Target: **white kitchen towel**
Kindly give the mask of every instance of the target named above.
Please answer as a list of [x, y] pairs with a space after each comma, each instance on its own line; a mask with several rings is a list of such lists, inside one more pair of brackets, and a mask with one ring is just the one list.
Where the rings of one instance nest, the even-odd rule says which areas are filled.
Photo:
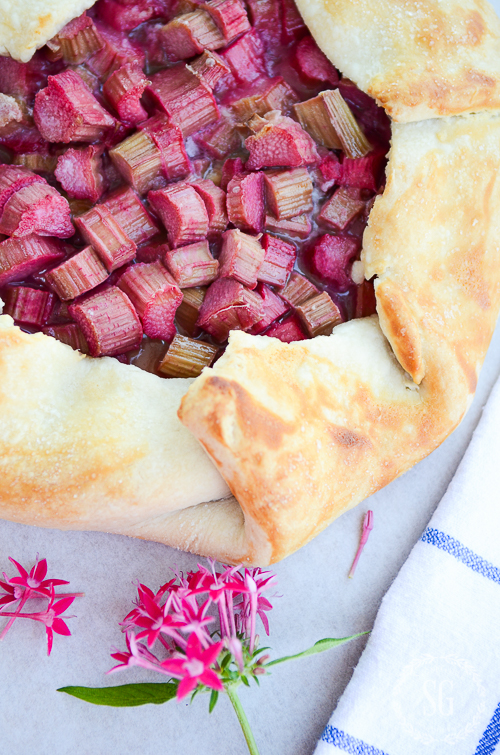
[[464, 458], [428, 526], [384, 598], [366, 648], [318, 746], [315, 755], [418, 755], [489, 755], [495, 752], [500, 739], [500, 380], [493, 390]]

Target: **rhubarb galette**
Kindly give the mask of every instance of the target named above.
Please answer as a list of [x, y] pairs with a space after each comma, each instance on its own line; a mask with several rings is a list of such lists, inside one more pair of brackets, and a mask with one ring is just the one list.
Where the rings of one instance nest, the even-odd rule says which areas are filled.
[[57, 31], [27, 64], [0, 57], [0, 264], [0, 294], [5, 304], [0, 323], [1, 429], [0, 516], [16, 521], [66, 529], [96, 529], [151, 539], [232, 562], [271, 563], [299, 548], [339, 515], [431, 452], [459, 423], [472, 396], [500, 306], [500, 93], [500, 23], [484, 2], [426, 4], [408, 1], [301, 0], [298, 4], [318, 47], [291, 0], [147, 0], [99, 0], [98, 4]]

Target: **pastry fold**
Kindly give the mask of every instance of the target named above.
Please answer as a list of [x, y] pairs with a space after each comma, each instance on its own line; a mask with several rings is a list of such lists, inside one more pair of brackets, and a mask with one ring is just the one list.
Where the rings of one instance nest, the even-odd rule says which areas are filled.
[[484, 0], [362, 0], [295, 0], [298, 8], [320, 47], [338, 68], [361, 88], [377, 100], [395, 121], [405, 122], [500, 108], [500, 20], [491, 5]]
[[[259, 529], [274, 562], [308, 542], [335, 518], [395, 478], [436, 448], [459, 423], [474, 393], [479, 369], [493, 332], [500, 305], [500, 116], [479, 115], [394, 125], [385, 193], [375, 201], [363, 241], [366, 278], [375, 276], [378, 316], [337, 325], [331, 336], [289, 344], [233, 331], [228, 349], [213, 369], [206, 369], [183, 398], [179, 416], [209, 452], [240, 504], [253, 541]], [[250, 551], [248, 556], [261, 564], [267, 553]]]

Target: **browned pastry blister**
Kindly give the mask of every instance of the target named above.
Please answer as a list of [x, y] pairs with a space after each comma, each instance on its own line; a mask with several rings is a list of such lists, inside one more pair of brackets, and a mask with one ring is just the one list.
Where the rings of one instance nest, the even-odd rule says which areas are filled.
[[197, 379], [165, 381], [110, 359], [92, 360], [47, 337], [22, 334], [7, 317], [0, 318], [1, 464], [0, 515], [7, 519], [50, 527], [103, 530], [151, 539], [228, 561], [266, 564], [281, 559], [314, 537], [333, 519], [394, 479], [436, 448], [460, 422], [472, 398], [500, 307], [500, 114], [500, 24], [491, 8], [484, 2], [366, 2], [362, 0], [299, 0], [298, 5], [314, 36], [336, 66], [385, 106], [394, 121], [385, 192], [374, 203], [364, 237], [362, 258], [367, 279], [375, 278], [378, 316], [337, 325], [331, 335], [291, 344], [234, 331], [224, 356]]

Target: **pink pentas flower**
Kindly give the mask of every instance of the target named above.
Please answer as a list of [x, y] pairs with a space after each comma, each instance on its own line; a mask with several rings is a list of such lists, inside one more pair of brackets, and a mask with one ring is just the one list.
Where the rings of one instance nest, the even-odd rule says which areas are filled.
[[180, 679], [177, 696], [180, 701], [196, 688], [199, 683], [214, 690], [223, 691], [224, 687], [218, 674], [211, 667], [216, 661], [223, 647], [224, 643], [220, 640], [204, 650], [197, 636], [193, 633], [189, 636], [184, 655], [178, 654], [176, 657], [162, 661], [162, 668], [174, 678]]
[[55, 601], [55, 595], [51, 587], [51, 593], [48, 605], [46, 610], [32, 613], [10, 612], [4, 611], [0, 612], [0, 616], [8, 616], [16, 618], [28, 618], [37, 621], [42, 622], [45, 626], [47, 638], [48, 655], [50, 655], [53, 643], [53, 633], [69, 636], [72, 635], [64, 620], [68, 618], [74, 618], [74, 616], [60, 616], [73, 602], [76, 597], [65, 597]]

